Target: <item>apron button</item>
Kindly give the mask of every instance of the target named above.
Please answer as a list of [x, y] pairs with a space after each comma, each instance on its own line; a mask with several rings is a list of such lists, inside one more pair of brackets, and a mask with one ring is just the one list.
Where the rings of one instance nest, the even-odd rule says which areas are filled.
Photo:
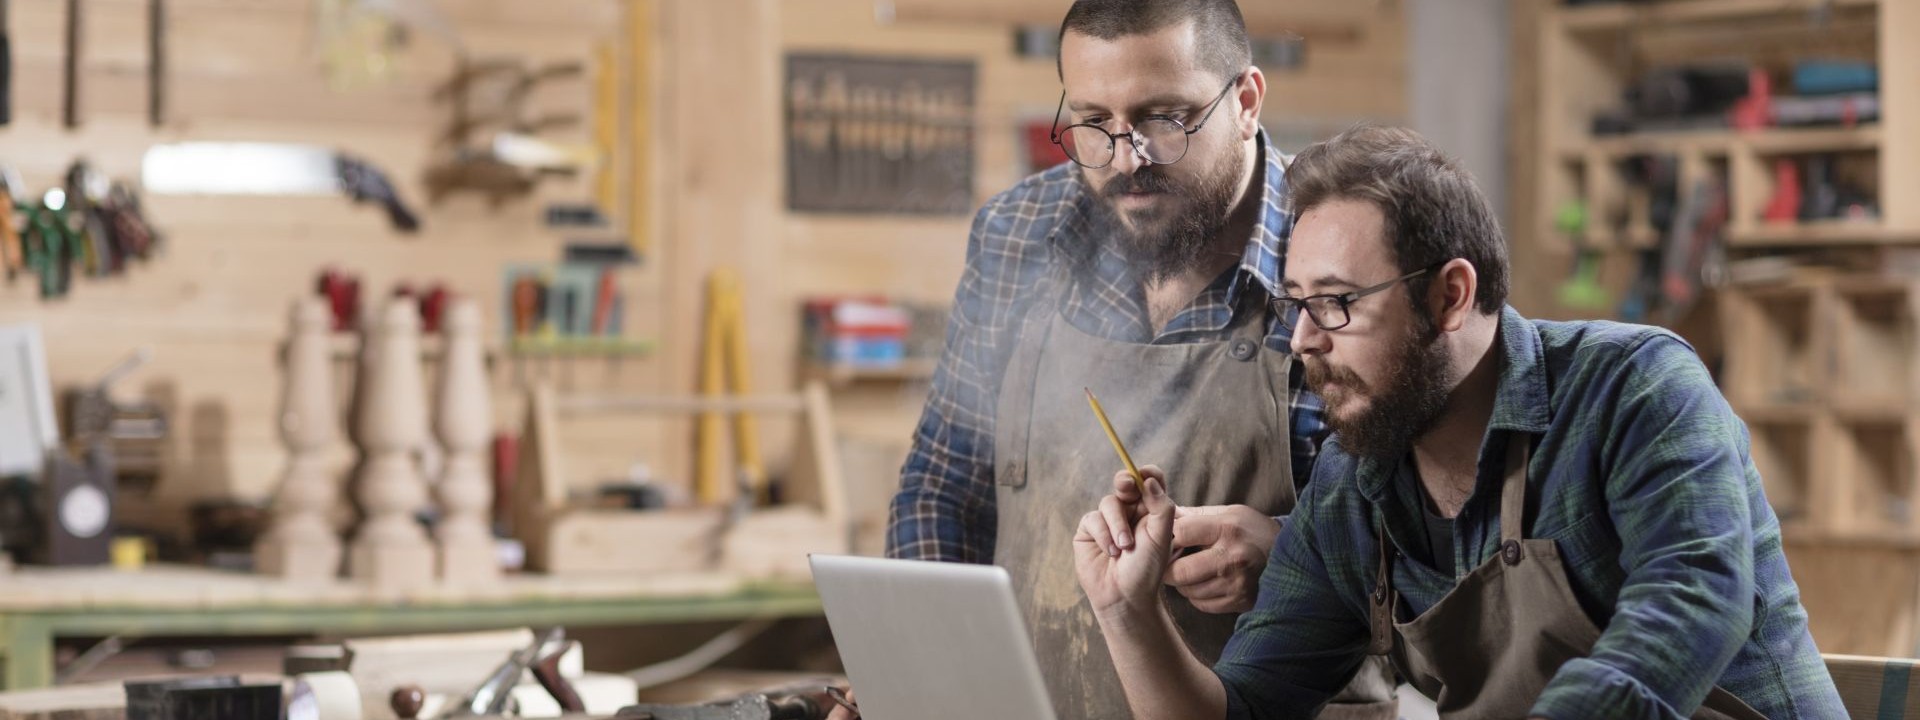
[[1522, 553], [1521, 548], [1518, 542], [1514, 540], [1508, 540], [1503, 543], [1501, 552], [1503, 560], [1507, 565], [1512, 566], [1517, 565], [1522, 557]]
[[1245, 339], [1237, 339], [1232, 344], [1230, 348], [1230, 354], [1235, 360], [1246, 361], [1253, 358], [1257, 349], [1253, 341]]

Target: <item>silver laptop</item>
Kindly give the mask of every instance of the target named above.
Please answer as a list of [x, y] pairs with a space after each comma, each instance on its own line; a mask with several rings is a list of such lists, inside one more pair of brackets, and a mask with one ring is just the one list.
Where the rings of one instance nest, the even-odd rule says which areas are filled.
[[1055, 716], [1006, 572], [996, 566], [821, 555], [810, 555], [811, 569], [836, 643], [858, 701], [863, 720], [1054, 720]]

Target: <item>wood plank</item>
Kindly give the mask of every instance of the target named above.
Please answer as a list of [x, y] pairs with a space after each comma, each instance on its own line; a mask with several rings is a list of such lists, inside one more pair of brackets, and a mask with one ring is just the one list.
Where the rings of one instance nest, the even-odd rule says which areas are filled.
[[[1371, 26], [1388, 13], [1377, 10], [1382, 4], [1338, 2], [1334, 0], [1265, 0], [1257, 3], [1243, 3], [1241, 9], [1251, 35], [1294, 33], [1318, 42], [1350, 43], [1362, 40]], [[1059, 26], [1070, 3], [1065, 0], [1034, 2], [1030, 0], [977, 0], [963, 4], [939, 0], [889, 0], [886, 6], [895, 20], [904, 23], [1019, 25]]]
[[1881, 74], [1880, 99], [1883, 116], [1898, 124], [1890, 126], [1879, 156], [1880, 180], [1879, 195], [1885, 226], [1900, 231], [1920, 231], [1920, 209], [1905, 200], [1920, 194], [1920, 140], [1912, 129], [1920, 116], [1920, 48], [1905, 40], [1920, 30], [1920, 6], [1912, 2], [1891, 1], [1881, 5], [1881, 17], [1878, 67]]
[[1786, 552], [1808, 616], [1810, 629], [1822, 652], [1902, 657], [1911, 657], [1916, 651], [1915, 619], [1920, 617], [1920, 552], [1912, 548], [1864, 546], [1860, 544], [1788, 538]]
[[1558, 20], [1568, 29], [1578, 31], [1627, 30], [1646, 25], [1731, 21], [1770, 16], [1804, 16], [1828, 4], [1844, 7], [1870, 7], [1882, 5], [1881, 0], [1666, 0], [1634, 5], [1603, 3], [1565, 8], [1558, 11]]

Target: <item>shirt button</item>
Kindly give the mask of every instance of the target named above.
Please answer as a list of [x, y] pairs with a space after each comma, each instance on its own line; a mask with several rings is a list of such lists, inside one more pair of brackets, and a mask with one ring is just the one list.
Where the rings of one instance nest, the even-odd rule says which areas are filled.
[[1517, 565], [1522, 557], [1522, 553], [1519, 543], [1514, 540], [1508, 540], [1503, 543], [1501, 554], [1506, 565], [1512, 566]]
[[1241, 361], [1246, 361], [1253, 358], [1257, 349], [1253, 341], [1245, 339], [1237, 339], [1231, 344], [1230, 351], [1231, 358]]

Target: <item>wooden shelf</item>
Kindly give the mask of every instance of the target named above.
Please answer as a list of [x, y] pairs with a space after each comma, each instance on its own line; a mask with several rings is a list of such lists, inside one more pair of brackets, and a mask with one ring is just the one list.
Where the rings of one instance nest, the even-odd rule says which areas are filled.
[[514, 339], [507, 346], [506, 351], [513, 356], [528, 357], [629, 357], [650, 355], [655, 349], [653, 341], [613, 337], [583, 337], [579, 338], [534, 339]]
[[1750, 424], [1788, 425], [1806, 424], [1811, 422], [1817, 410], [1816, 406], [1810, 403], [1760, 403], [1758, 404], [1743, 404], [1735, 408], [1737, 415]]
[[1829, 2], [1837, 9], [1872, 8], [1879, 4], [1878, 0], [1667, 0], [1644, 4], [1608, 3], [1560, 9], [1556, 11], [1560, 23], [1569, 31], [1580, 32], [1626, 31], [1649, 25], [1701, 24], [1742, 20], [1806, 16], [1817, 11]]
[[[488, 346], [484, 348], [485, 357], [490, 364], [502, 357], [544, 357], [561, 358], [584, 357], [631, 357], [651, 354], [655, 349], [652, 341], [623, 338], [588, 337], [550, 340], [528, 339], [515, 339], [503, 346]], [[359, 358], [362, 341], [358, 333], [336, 333], [331, 338], [333, 360], [337, 362], [352, 362]], [[444, 340], [439, 334], [423, 334], [418, 339], [422, 360], [437, 361], [441, 356]]]
[[1737, 150], [1748, 150], [1765, 156], [1873, 150], [1881, 146], [1882, 132], [1878, 124], [1849, 128], [1774, 128], [1750, 131], [1727, 129], [1709, 129], [1686, 131], [1660, 131], [1596, 137], [1583, 142], [1576, 142], [1560, 151], [1563, 159], [1572, 162], [1585, 161], [1596, 153], [1611, 161], [1642, 154], [1697, 152], [1711, 156], [1727, 155]]
[[1806, 223], [1762, 224], [1751, 229], [1730, 229], [1727, 234], [1727, 243], [1736, 246], [1856, 245], [1891, 245], [1920, 243], [1920, 231], [1888, 229], [1878, 221], [1862, 220], [1833, 220]]
[[872, 367], [848, 364], [811, 364], [806, 371], [807, 378], [820, 380], [832, 386], [841, 387], [857, 382], [909, 382], [930, 380], [934, 374], [938, 359], [913, 359], [903, 361], [896, 366]]

